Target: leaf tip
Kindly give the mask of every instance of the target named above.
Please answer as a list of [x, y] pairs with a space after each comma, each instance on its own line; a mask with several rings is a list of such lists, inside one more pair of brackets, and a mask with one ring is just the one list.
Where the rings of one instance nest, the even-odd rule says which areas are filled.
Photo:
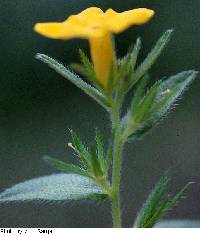
[[44, 56], [44, 54], [38, 53], [36, 53], [35, 56], [36, 59], [41, 60]]
[[45, 162], [50, 160], [52, 158], [46, 155], [44, 155], [43, 157], [42, 155], [42, 160], [45, 161]]
[[172, 29], [168, 29], [166, 32], [169, 34], [171, 34], [175, 31], [172, 27]]

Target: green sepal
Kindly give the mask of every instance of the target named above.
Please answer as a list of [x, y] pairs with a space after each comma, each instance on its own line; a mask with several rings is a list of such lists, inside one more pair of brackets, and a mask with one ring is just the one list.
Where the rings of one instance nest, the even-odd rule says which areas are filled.
[[92, 86], [85, 82], [77, 75], [76, 75], [70, 71], [65, 67], [57, 61], [51, 58], [46, 55], [42, 54], [36, 54], [36, 58], [43, 62], [47, 64], [53, 69], [65, 78], [71, 82], [86, 93], [88, 95], [91, 97], [103, 107], [108, 111], [110, 110], [110, 104], [106, 97], [98, 90]]
[[43, 159], [43, 160], [47, 162], [57, 169], [68, 172], [77, 174], [89, 177], [89, 173], [88, 175], [87, 171], [80, 167], [75, 165], [66, 163], [62, 161], [56, 159], [48, 156], [44, 156]]
[[155, 186], [151, 193], [144, 204], [142, 208], [139, 212], [135, 221], [134, 226], [134, 227], [139, 228], [152, 228], [162, 217], [166, 215], [169, 210], [176, 206], [183, 197], [189, 187], [193, 182], [188, 183], [174, 196], [170, 196], [167, 191], [168, 191], [168, 185], [171, 179], [169, 175], [167, 174], [162, 177], [161, 178]]

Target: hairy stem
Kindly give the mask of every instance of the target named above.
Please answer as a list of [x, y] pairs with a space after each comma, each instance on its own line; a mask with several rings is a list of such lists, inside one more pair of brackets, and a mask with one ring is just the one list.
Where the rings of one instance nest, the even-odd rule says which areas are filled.
[[112, 207], [113, 227], [119, 228], [122, 227], [121, 220], [120, 198], [120, 188], [121, 170], [121, 159], [123, 147], [123, 144], [120, 139], [120, 135], [116, 129], [113, 151], [113, 159], [112, 178], [112, 193], [111, 197]]
[[116, 95], [115, 102], [113, 107], [111, 116], [113, 132], [114, 132], [113, 153], [112, 177], [112, 186], [111, 199], [112, 209], [113, 227], [118, 228], [122, 227], [121, 220], [120, 196], [120, 189], [121, 169], [121, 159], [124, 143], [122, 139], [122, 137], [120, 125], [120, 112], [122, 101], [123, 100], [122, 95], [118, 89], [118, 93]]

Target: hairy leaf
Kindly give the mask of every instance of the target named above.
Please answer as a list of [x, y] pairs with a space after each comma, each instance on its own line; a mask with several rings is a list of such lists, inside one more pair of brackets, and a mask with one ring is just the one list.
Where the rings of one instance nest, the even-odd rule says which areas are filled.
[[68, 66], [74, 71], [76, 71], [76, 73], [80, 74], [85, 77], [87, 77], [87, 73], [84, 66], [82, 64], [76, 63], [72, 63]]
[[91, 199], [102, 199], [108, 196], [107, 195], [102, 188], [98, 185], [90, 178], [75, 174], [52, 174], [52, 175], [36, 178], [17, 184], [12, 187], [7, 189], [0, 194], [0, 202], [18, 201], [33, 200], [68, 200]]
[[90, 85], [82, 80], [81, 78], [70, 71], [65, 67], [61, 64], [55, 60], [51, 58], [46, 55], [42, 54], [36, 54], [36, 58], [47, 64], [57, 72], [67, 79], [75, 85], [82, 90], [88, 95], [91, 97], [102, 106], [107, 110], [109, 111], [110, 104], [109, 103], [105, 96], [95, 88]]
[[157, 42], [153, 49], [151, 51], [146, 58], [137, 69], [133, 75], [131, 79], [130, 83], [128, 87], [128, 90], [130, 90], [137, 81], [144, 76], [155, 62], [160, 55], [163, 50], [169, 41], [171, 37], [173, 30], [167, 30], [160, 38]]
[[161, 82], [162, 81], [157, 81], [149, 90], [143, 100], [137, 106], [136, 110], [134, 111], [133, 112], [134, 121], [138, 123], [139, 122], [143, 122], [145, 119], [148, 113], [151, 108], [152, 104], [153, 104], [156, 97], [159, 86]]
[[155, 186], [151, 193], [148, 197], [142, 208], [139, 213], [136, 219], [135, 223], [135, 227], [138, 227], [143, 228], [150, 218], [152, 217], [156, 210], [166, 190], [168, 183], [170, 180], [171, 179], [167, 176], [163, 176]]
[[104, 158], [103, 147], [100, 138], [99, 134], [96, 134], [96, 136], [97, 148], [96, 145], [91, 148], [90, 150], [86, 148], [78, 137], [75, 132], [71, 131], [71, 134], [73, 142], [74, 148], [76, 152], [86, 167], [87, 171], [87, 172], [90, 176], [91, 177], [95, 179], [105, 174], [105, 167]]
[[84, 67], [86, 75], [86, 78], [93, 83], [98, 85], [99, 87], [100, 85], [96, 79], [95, 73], [93, 65], [90, 61], [89, 59], [84, 52], [80, 49], [79, 48], [79, 53], [81, 61]]
[[109, 172], [108, 171], [111, 165], [112, 159], [113, 150], [114, 140], [114, 133], [112, 129], [111, 134], [111, 136], [109, 142], [106, 154], [105, 165], [105, 172]]
[[90, 150], [91, 156], [91, 162], [93, 170], [94, 175], [96, 178], [100, 177], [104, 175], [103, 168], [102, 170], [101, 165], [96, 152], [96, 147], [94, 147]]
[[196, 71], [190, 70], [192, 71], [186, 71], [170, 77], [162, 82], [159, 87], [157, 91], [157, 95], [149, 110], [148, 111], [148, 116], [147, 114], [146, 119], [135, 131], [134, 129], [133, 134], [129, 139], [129, 141], [133, 140], [137, 138], [141, 138], [144, 135], [160, 121], [168, 112], [173, 105], [192, 81], [194, 80], [197, 75]]
[[177, 205], [184, 195], [188, 189], [192, 182], [191, 182], [187, 184], [174, 196], [170, 196], [167, 191], [169, 182], [171, 179], [168, 175], [164, 175], [155, 186], [151, 193], [144, 204], [142, 208], [139, 212], [135, 221], [134, 226], [134, 227], [143, 228], [152, 228], [161, 218], [167, 214], [167, 212]]
[[142, 79], [137, 87], [137, 89], [135, 91], [133, 100], [131, 106], [131, 112], [133, 115], [135, 111], [139, 105], [145, 95], [146, 85], [147, 87], [147, 82], [149, 81], [150, 77], [147, 73]]
[[68, 172], [77, 174], [85, 176], [89, 176], [89, 175], [86, 170], [85, 170], [78, 166], [72, 164], [66, 163], [62, 161], [56, 159], [48, 156], [44, 156], [43, 159], [56, 168], [60, 170], [62, 170]]
[[126, 76], [128, 80], [129, 79], [131, 75], [134, 71], [134, 67], [135, 68], [138, 56], [141, 46], [141, 40], [142, 39], [138, 38], [133, 48], [129, 50], [125, 57], [121, 59], [118, 60], [118, 63], [120, 71], [123, 77], [124, 76]]
[[105, 171], [105, 163], [104, 154], [104, 150], [102, 138], [101, 134], [99, 130], [96, 130], [96, 134], [95, 138], [97, 145], [97, 151], [98, 157], [100, 164], [100, 165], [103, 171], [104, 169]]

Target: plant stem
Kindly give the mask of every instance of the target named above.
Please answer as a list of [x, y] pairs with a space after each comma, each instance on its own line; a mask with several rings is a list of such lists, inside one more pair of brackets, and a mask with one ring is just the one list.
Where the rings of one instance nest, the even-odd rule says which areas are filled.
[[124, 143], [122, 139], [121, 129], [120, 124], [120, 113], [121, 105], [123, 98], [121, 97], [123, 97], [119, 90], [118, 90], [112, 112], [111, 116], [113, 132], [114, 132], [113, 153], [112, 177], [112, 186], [111, 199], [112, 209], [113, 227], [118, 228], [122, 228], [121, 219], [120, 196], [120, 189], [121, 169], [121, 159]]
[[120, 198], [120, 191], [121, 167], [121, 157], [123, 148], [123, 144], [120, 139], [120, 134], [119, 134], [116, 129], [114, 144], [113, 150], [114, 152], [113, 159], [112, 178], [112, 193], [111, 197], [112, 207], [113, 227], [118, 228], [122, 227], [121, 220]]

